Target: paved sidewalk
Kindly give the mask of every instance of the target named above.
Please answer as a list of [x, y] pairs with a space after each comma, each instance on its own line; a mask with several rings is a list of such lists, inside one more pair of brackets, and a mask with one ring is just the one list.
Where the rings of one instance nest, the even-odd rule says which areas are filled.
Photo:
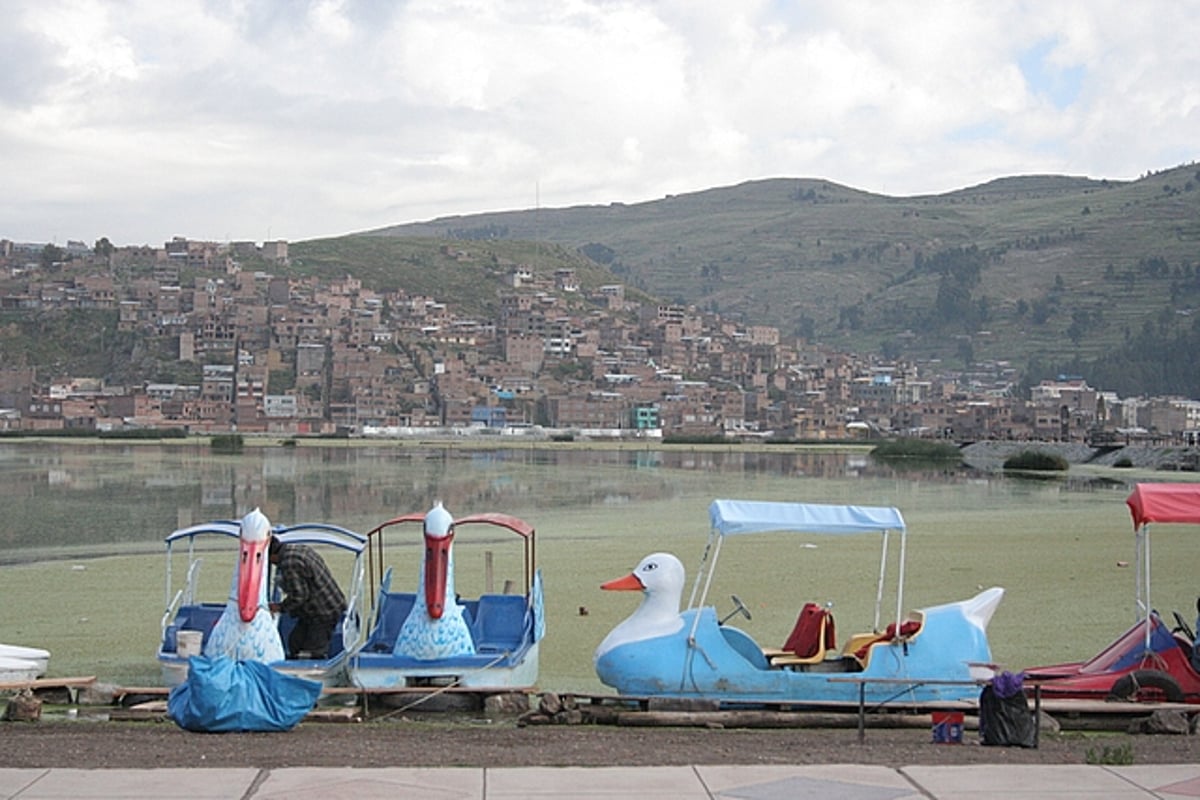
[[628, 800], [790, 800], [815, 796], [827, 800], [965, 800], [1073, 798], [1101, 800], [1124, 798], [1200, 798], [1200, 764], [1128, 766], [1034, 765], [913, 766], [900, 768], [851, 765], [753, 766], [501, 768], [296, 768], [265, 770], [246, 768], [144, 769], [0, 769], [0, 800], [92, 800], [100, 798], [172, 800], [240, 800], [353, 798], [357, 800], [419, 798], [423, 800], [509, 800], [565, 798]]

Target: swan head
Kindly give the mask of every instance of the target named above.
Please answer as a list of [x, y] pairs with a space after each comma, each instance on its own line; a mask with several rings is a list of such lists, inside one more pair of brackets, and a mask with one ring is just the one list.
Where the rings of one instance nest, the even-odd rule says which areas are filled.
[[424, 517], [424, 539], [425, 545], [423, 566], [425, 602], [429, 615], [432, 619], [440, 619], [445, 611], [445, 602], [451, 567], [451, 549], [454, 533], [454, 521], [452, 515], [444, 508], [440, 499]]
[[611, 630], [600, 644], [592, 658], [598, 665], [603, 656], [620, 645], [652, 639], [675, 633], [683, 626], [679, 608], [686, 572], [677, 557], [668, 553], [654, 553], [644, 558], [629, 575], [601, 584], [602, 589], [612, 591], [642, 591], [642, 599], [637, 609], [626, 619]]
[[678, 558], [672, 554], [659, 552], [646, 556], [631, 573], [623, 577], [609, 581], [601, 585], [602, 590], [619, 591], [641, 591], [647, 595], [657, 595], [675, 599], [675, 611], [678, 611], [678, 602], [685, 580], [685, 570]]
[[262, 589], [265, 585], [265, 574], [269, 543], [271, 538], [271, 525], [269, 519], [257, 508], [242, 518], [239, 524], [239, 536], [240, 548], [238, 565], [237, 592], [239, 615], [243, 622], [248, 623], [254, 619], [260, 604]]

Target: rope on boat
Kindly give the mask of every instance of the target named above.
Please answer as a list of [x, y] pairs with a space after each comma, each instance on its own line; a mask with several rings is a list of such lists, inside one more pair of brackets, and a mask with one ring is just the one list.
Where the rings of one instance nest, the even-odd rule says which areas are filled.
[[[422, 695], [413, 701], [378, 718], [380, 720], [385, 720], [397, 714], [403, 713], [459, 685], [463, 677], [484, 671], [510, 656], [509, 652], [499, 653], [491, 662], [465, 673], [450, 683], [426, 694]], [[364, 712], [366, 708], [368, 695], [364, 692], [363, 696]]]

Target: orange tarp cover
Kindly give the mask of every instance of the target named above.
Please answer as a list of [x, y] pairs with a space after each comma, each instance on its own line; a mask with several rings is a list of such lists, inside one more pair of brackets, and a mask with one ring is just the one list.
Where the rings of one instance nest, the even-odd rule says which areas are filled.
[[1135, 529], [1150, 522], [1161, 523], [1200, 523], [1200, 484], [1180, 483], [1138, 483], [1126, 502], [1130, 509]]

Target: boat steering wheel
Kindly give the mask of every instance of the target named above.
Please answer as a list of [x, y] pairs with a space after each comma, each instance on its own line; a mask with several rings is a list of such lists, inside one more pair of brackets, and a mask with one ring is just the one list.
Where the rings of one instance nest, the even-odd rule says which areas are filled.
[[741, 614], [748, 620], [752, 619], [751, 613], [741, 600], [737, 595], [731, 595], [731, 599], [736, 607], [730, 613], [720, 620], [720, 625], [724, 625], [728, 620], [737, 614]]
[[1194, 633], [1178, 611], [1172, 611], [1177, 626], [1173, 629], [1173, 632], [1180, 632], [1184, 634], [1189, 641], [1195, 641], [1195, 637]]

